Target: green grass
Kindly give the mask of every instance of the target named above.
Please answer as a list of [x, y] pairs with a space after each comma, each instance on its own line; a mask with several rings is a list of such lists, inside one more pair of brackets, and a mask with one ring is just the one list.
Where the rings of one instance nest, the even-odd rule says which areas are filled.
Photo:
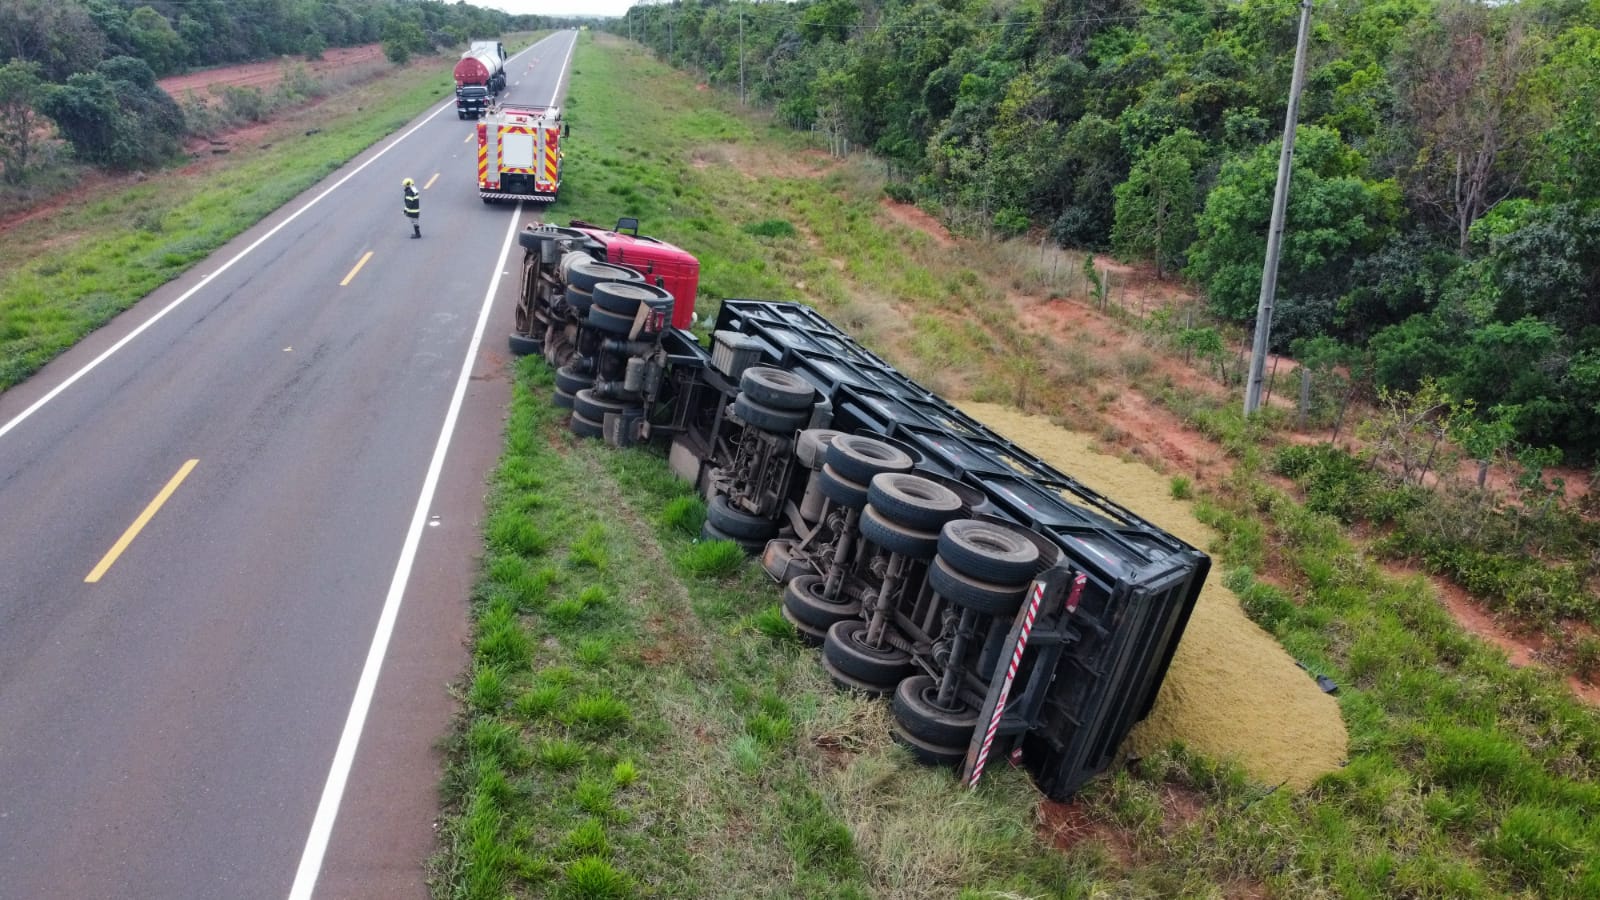
[[202, 177], [175, 171], [150, 173], [140, 184], [99, 192], [91, 202], [67, 206], [58, 214], [41, 217], [8, 232], [0, 247], [0, 391], [9, 388], [152, 291], [170, 281], [434, 103], [448, 91], [450, 60], [435, 58], [350, 91], [317, 109], [316, 128], [284, 132], [264, 147], [236, 150], [225, 167], [214, 168]]
[[[1038, 792], [1015, 768], [992, 769], [981, 791], [962, 791], [946, 773], [920, 768], [888, 740], [886, 706], [836, 692], [778, 611], [776, 588], [729, 543], [697, 541], [705, 505], [653, 455], [572, 439], [547, 401], [551, 376], [534, 360], [523, 362], [488, 512], [481, 577], [473, 592], [475, 635], [459, 727], [450, 735], [434, 889], [437, 897], [737, 897], [1600, 896], [1600, 721], [1546, 672], [1516, 669], [1460, 631], [1417, 581], [1388, 579], [1340, 532], [1341, 492], [1305, 505], [1266, 482], [1268, 423], [1165, 384], [1159, 400], [1225, 447], [1237, 474], [1218, 492], [1173, 477], [1173, 496], [1192, 495], [1197, 513], [1217, 530], [1217, 573], [1297, 660], [1335, 679], [1351, 740], [1349, 765], [1299, 794], [1251, 783], [1239, 769], [1174, 744], [1092, 783], [1076, 801], [1082, 816], [1116, 833], [1059, 851], [1038, 834]], [[550, 218], [640, 216], [646, 231], [694, 250], [703, 263], [701, 318], [729, 296], [808, 300], [902, 368], [1000, 400], [1081, 410], [1086, 380], [1108, 374], [1069, 334], [1044, 340], [1019, 324], [1004, 292], [1037, 276], [998, 277], [986, 257], [969, 257], [877, 217], [882, 178], [856, 162], [831, 164], [820, 180], [780, 165], [804, 140], [740, 115], [634, 47], [601, 51], [583, 36], [568, 111], [575, 126], [562, 198]], [[291, 137], [202, 183], [157, 177], [11, 233], [0, 250], [0, 388], [6, 387], [408, 118], [441, 91], [437, 72], [406, 72], [372, 89], [366, 110], [333, 115], [319, 135]], [[1575, 658], [1597, 667], [1600, 643], [1575, 643]], [[1135, 378], [1152, 368], [1143, 358], [1120, 367]], [[1197, 807], [1191, 816], [1171, 813], [1174, 795]]]
[[[1265, 480], [1267, 424], [1168, 385], [1161, 400], [1225, 447], [1237, 473], [1221, 492], [1175, 476], [1169, 486], [1217, 530], [1218, 570], [1253, 617], [1309, 668], [1334, 677], [1351, 738], [1350, 763], [1301, 794], [1253, 783], [1238, 768], [1173, 745], [1091, 784], [1077, 799], [1082, 814], [1117, 835], [1055, 850], [1036, 831], [1038, 793], [1016, 770], [1002, 769], [977, 793], [960, 790], [946, 774], [916, 766], [886, 738], [886, 708], [834, 691], [778, 612], [776, 588], [728, 543], [696, 541], [705, 506], [652, 455], [571, 440], [546, 402], [549, 374], [525, 362], [490, 512], [514, 508], [551, 542], [512, 561], [491, 537], [478, 597], [481, 660], [506, 672], [506, 702], [470, 711], [452, 747], [445, 849], [437, 861], [439, 895], [468, 894], [477, 860], [501, 860], [495, 890], [519, 896], [575, 896], [574, 891], [725, 897], [1128, 896], [1594, 896], [1600, 893], [1600, 831], [1587, 811], [1600, 807], [1600, 722], [1546, 673], [1514, 669], [1455, 626], [1417, 581], [1386, 578], [1342, 534], [1337, 516], [1306, 507]], [[564, 208], [593, 221], [641, 213], [648, 231], [694, 249], [703, 262], [704, 312], [723, 296], [805, 297], [905, 368], [955, 368], [971, 388], [1040, 405], [1073, 394], [1074, 379], [1104, 373], [1081, 346], [1039, 343], [979, 277], [931, 260], [957, 255], [888, 229], [873, 214], [878, 192], [846, 163], [816, 181], [765, 170], [762, 158], [796, 150], [798, 139], [704, 104], [691, 85], [637, 50], [598, 51], [587, 39], [580, 47], [573, 109], [588, 141], [573, 151]], [[537, 651], [526, 671], [502, 645], [508, 603]], [[501, 850], [472, 850], [486, 806], [496, 811]], [[1060, 348], [1048, 367], [1007, 369], [1006, 355]], [[507, 730], [478, 731], [484, 718], [513, 725], [519, 751], [502, 747]], [[513, 602], [530, 573], [543, 573], [535, 602]], [[761, 237], [761, 223], [782, 221], [797, 233]], [[486, 758], [503, 767], [501, 780], [473, 774]], [[1171, 797], [1186, 796], [1198, 811], [1175, 817]], [[653, 135], [647, 146], [628, 138], [644, 127]]]

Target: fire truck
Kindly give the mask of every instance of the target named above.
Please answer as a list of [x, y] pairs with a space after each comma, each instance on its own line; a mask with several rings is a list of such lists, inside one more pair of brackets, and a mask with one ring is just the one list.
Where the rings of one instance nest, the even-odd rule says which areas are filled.
[[562, 156], [560, 141], [568, 133], [561, 121], [559, 107], [502, 104], [478, 124], [478, 185], [480, 197], [486, 204], [505, 199], [550, 203], [555, 201], [560, 187]]

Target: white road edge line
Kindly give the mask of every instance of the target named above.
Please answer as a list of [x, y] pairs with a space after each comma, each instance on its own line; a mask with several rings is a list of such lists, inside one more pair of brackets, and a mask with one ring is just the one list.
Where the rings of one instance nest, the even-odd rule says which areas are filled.
[[213, 279], [222, 274], [305, 212], [322, 200], [440, 114], [454, 106], [453, 97], [410, 129], [395, 139], [365, 162], [308, 202], [214, 271], [206, 275], [196, 284], [150, 318], [10, 420], [0, 427], [0, 438], [8, 433], [60, 394], [190, 298]]
[[453, 101], [447, 101], [444, 105], [345, 176], [304, 205], [214, 271], [206, 275], [196, 284], [150, 318], [50, 391], [0, 428], [0, 438], [10, 431], [168, 314], [196, 294], [213, 279], [222, 274], [301, 215], [392, 149], [436, 116], [453, 106]]
[[290, 900], [310, 900], [313, 893], [375, 689], [453, 433], [493, 302], [520, 220], [523, 203], [519, 200], [504, 239], [503, 247], [481, 307], [480, 314], [419, 497], [325, 785], [289, 895]]

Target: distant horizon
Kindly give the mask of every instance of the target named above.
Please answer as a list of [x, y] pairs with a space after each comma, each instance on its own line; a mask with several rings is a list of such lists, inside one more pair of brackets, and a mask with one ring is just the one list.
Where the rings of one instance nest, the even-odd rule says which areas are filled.
[[478, 5], [499, 10], [515, 15], [535, 15], [578, 18], [619, 18], [626, 14], [627, 10], [636, 4], [637, 0], [489, 0]]

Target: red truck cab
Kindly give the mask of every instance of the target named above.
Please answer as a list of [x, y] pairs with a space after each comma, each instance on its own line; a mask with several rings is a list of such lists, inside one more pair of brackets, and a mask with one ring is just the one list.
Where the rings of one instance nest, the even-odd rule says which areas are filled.
[[693, 255], [675, 246], [655, 238], [638, 234], [636, 219], [621, 219], [616, 230], [608, 230], [579, 221], [572, 221], [571, 226], [580, 230], [605, 247], [607, 262], [628, 267], [645, 275], [649, 282], [660, 286], [672, 294], [674, 299], [672, 327], [687, 330], [692, 323], [699, 276], [699, 262]]

